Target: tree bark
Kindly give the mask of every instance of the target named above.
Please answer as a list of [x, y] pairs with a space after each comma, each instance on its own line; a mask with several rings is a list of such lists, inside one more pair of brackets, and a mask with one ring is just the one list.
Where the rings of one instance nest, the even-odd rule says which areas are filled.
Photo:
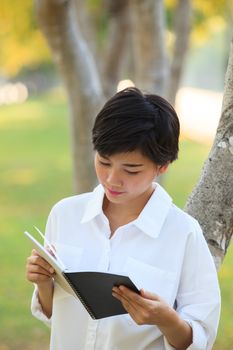
[[83, 38], [88, 44], [94, 57], [98, 56], [97, 40], [97, 36], [96, 34], [98, 29], [94, 20], [93, 19], [93, 15], [88, 9], [88, 5], [86, 0], [74, 0], [73, 3], [75, 8], [75, 12], [77, 17], [77, 21], [82, 34]]
[[172, 105], [175, 105], [175, 100], [177, 91], [179, 87], [180, 82], [184, 66], [185, 59], [187, 51], [191, 27], [191, 15], [192, 11], [191, 4], [191, 0], [179, 0], [177, 6], [175, 14], [175, 21], [174, 25], [175, 41], [169, 77], [168, 81], [167, 94], [167, 98]]
[[107, 37], [107, 51], [105, 56], [105, 60], [104, 75], [105, 78], [103, 82], [105, 95], [107, 99], [111, 97], [117, 90], [117, 83], [119, 82], [121, 70], [125, 56], [126, 45], [129, 34], [128, 0], [118, 0], [117, 2], [114, 0], [108, 0], [106, 4], [109, 17], [109, 33]]
[[233, 232], [233, 141], [233, 52], [233, 43], [232, 41], [226, 76], [221, 117], [212, 149], [204, 165], [200, 179], [198, 183], [192, 192], [187, 202], [185, 210], [197, 219], [203, 228], [204, 235], [208, 243], [215, 260], [216, 267], [219, 268], [227, 251]]
[[93, 186], [96, 182], [96, 178], [93, 165], [92, 155], [91, 132], [93, 120], [97, 111], [101, 108], [104, 100], [100, 78], [93, 58], [78, 26], [76, 15], [76, 9], [72, 0], [36, 0], [36, 11], [39, 23], [51, 49], [54, 60], [59, 69], [68, 94], [70, 109], [70, 121], [72, 137], [72, 144], [74, 171], [74, 179], [75, 191], [78, 193], [91, 190]]
[[130, 5], [130, 12], [131, 12], [134, 55], [135, 63], [135, 78], [136, 86], [147, 92], [156, 93], [163, 95], [165, 94], [165, 90], [168, 71], [168, 66], [165, 42], [165, 20], [163, 0], [147, 0], [143, 1], [139, 0], [131, 0]]

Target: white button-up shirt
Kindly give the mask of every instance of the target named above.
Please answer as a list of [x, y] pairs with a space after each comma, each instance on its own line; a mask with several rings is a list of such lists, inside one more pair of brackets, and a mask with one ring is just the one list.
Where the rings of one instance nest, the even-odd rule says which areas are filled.
[[[175, 206], [166, 191], [160, 185], [156, 184], [155, 190], [137, 219], [117, 229], [112, 237], [108, 220], [104, 214], [102, 208], [104, 189], [100, 184], [93, 192], [64, 199], [56, 204], [49, 215], [46, 231], [46, 236], [56, 248], [58, 254], [68, 268], [74, 271], [97, 271], [122, 274], [128, 275], [138, 287], [160, 295], [170, 306], [175, 308], [179, 315], [191, 325], [193, 332], [193, 342], [188, 350], [212, 350], [219, 320], [220, 304], [220, 296], [216, 271], [213, 261], [199, 225], [196, 220]], [[173, 350], [157, 326], [149, 325], [137, 325], [128, 314], [111, 317], [99, 320], [92, 320], [79, 300], [65, 292], [61, 287], [55, 285], [53, 301], [53, 310], [51, 319], [46, 318], [38, 301], [36, 288], [32, 300], [32, 311], [35, 316], [45, 322], [51, 324], [51, 334], [50, 349], [56, 350]]]

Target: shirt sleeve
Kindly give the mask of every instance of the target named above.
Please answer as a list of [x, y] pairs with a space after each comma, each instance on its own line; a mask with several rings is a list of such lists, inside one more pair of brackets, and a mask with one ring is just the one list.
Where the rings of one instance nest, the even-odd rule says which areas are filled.
[[43, 312], [42, 307], [39, 300], [38, 295], [38, 290], [36, 284], [35, 287], [32, 297], [31, 305], [31, 309], [32, 315], [43, 322], [50, 327], [51, 325], [51, 318], [48, 318]]
[[[206, 241], [203, 235], [199, 224], [195, 221], [194, 225], [196, 230], [189, 236], [186, 247], [182, 269], [179, 288], [176, 300], [177, 304], [177, 310], [176, 310], [182, 319], [189, 323], [192, 328], [193, 339], [192, 343], [188, 348], [188, 350], [211, 350], [215, 340], [220, 316], [220, 293], [216, 269]], [[174, 349], [167, 344], [165, 348], [168, 350]]]

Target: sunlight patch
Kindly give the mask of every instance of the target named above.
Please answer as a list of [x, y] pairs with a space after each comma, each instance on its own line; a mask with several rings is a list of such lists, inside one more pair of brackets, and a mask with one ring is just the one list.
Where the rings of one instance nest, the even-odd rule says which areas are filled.
[[19, 185], [30, 185], [35, 183], [38, 181], [39, 177], [38, 173], [34, 170], [30, 169], [20, 169], [16, 170], [12, 170], [4, 172], [1, 177], [4, 182], [8, 184]]

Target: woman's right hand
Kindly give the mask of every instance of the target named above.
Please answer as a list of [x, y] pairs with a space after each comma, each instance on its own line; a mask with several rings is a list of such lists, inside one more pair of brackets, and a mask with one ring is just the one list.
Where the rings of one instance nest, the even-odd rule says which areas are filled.
[[26, 277], [28, 281], [35, 283], [38, 285], [42, 285], [47, 283], [51, 283], [52, 277], [53, 277], [55, 272], [52, 266], [43, 259], [35, 249], [33, 249], [30, 256], [27, 258], [26, 271]]

